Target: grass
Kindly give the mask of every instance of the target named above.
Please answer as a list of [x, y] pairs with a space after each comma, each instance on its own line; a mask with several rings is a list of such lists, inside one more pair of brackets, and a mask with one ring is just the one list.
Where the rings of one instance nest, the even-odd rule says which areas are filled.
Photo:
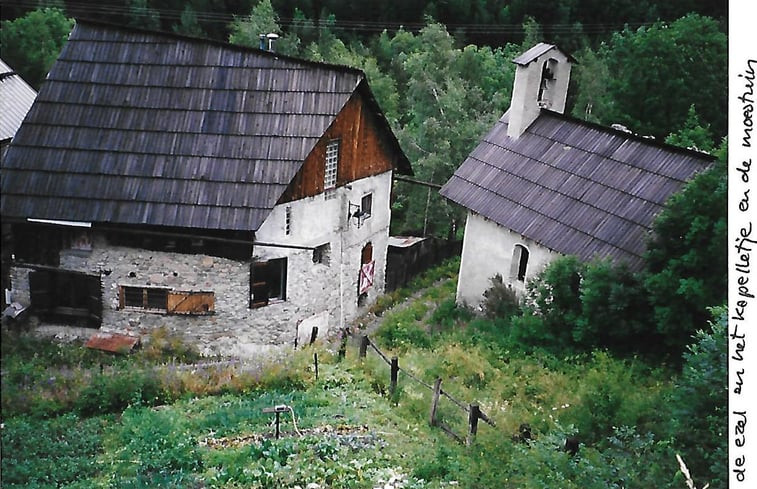
[[[384, 311], [384, 323], [375, 338], [388, 355], [398, 355], [401, 367], [430, 384], [439, 376], [444, 390], [465, 403], [476, 401], [497, 426], [480, 423], [475, 445], [466, 448], [428, 423], [431, 392], [401, 373], [398, 392], [389, 396], [389, 366], [372, 351], [362, 360], [352, 348], [343, 361], [323, 349], [318, 350], [320, 374], [316, 381], [309, 349], [291, 356], [288, 361], [261, 371], [246, 372], [234, 364], [209, 373], [184, 369], [171, 355], [183, 348], [168, 337], [161, 339], [163, 353], [141, 353], [127, 358], [104, 356], [76, 345], [62, 346], [19, 337], [15, 347], [3, 340], [3, 488], [105, 488], [200, 487], [234, 489], [244, 487], [306, 487], [371, 488], [399, 478], [406, 488], [472, 487], [556, 487], [589, 489], [612, 487], [675, 487], [676, 462], [665, 428], [670, 412], [664, 407], [672, 389], [671, 374], [637, 359], [618, 359], [604, 352], [559, 357], [542, 352], [527, 354], [497, 341], [505, 324], [477, 319], [454, 306], [454, 280], [443, 280], [453, 268], [448, 264], [418, 280], [425, 288], [400, 293], [418, 297], [406, 307]], [[463, 436], [466, 432], [467, 413], [442, 396], [437, 417]], [[299, 437], [288, 412], [282, 415], [283, 438], [273, 439], [272, 416], [262, 409], [280, 404], [294, 407]], [[567, 436], [577, 436], [581, 443], [580, 455], [572, 457], [561, 449]], [[534, 439], [527, 443], [512, 440], [523, 423], [531, 426]], [[38, 407], [55, 398], [56, 408]], [[24, 410], [20, 397], [32, 402]], [[44, 386], [50, 376], [55, 389]], [[149, 370], [154, 384], [144, 381]]]

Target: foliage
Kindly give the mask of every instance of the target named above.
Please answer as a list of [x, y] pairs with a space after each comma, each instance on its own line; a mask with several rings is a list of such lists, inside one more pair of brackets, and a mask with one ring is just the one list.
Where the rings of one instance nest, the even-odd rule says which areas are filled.
[[430, 338], [421, 321], [424, 318], [428, 308], [422, 303], [415, 303], [417, 304], [399, 311], [386, 314], [381, 327], [377, 330], [376, 335], [381, 341], [382, 344], [391, 349], [397, 349], [404, 350], [410, 347], [428, 348], [431, 345]]
[[128, 5], [129, 6], [128, 25], [137, 28], [152, 30], [160, 30], [160, 14], [158, 10], [150, 7], [148, 0], [129, 0]]
[[163, 410], [159, 411], [137, 406], [128, 408], [124, 411], [117, 429], [112, 431], [106, 438], [104, 442], [106, 453], [103, 461], [107, 471], [111, 473], [108, 486], [122, 488], [177, 487], [186, 487], [192, 484], [195, 479], [193, 472], [201, 471], [202, 463], [200, 451], [194, 436], [190, 431], [187, 419], [172, 412]]
[[66, 17], [62, 9], [54, 8], [40, 8], [12, 21], [4, 20], [0, 32], [0, 44], [4, 61], [10, 65], [27, 82], [38, 90], [63, 47], [74, 24], [74, 20]]
[[698, 330], [694, 337], [695, 342], [689, 345], [684, 355], [684, 363], [682, 373], [675, 387], [672, 400], [673, 422], [671, 427], [676, 436], [675, 447], [685, 451], [684, 457], [692, 471], [695, 479], [708, 482], [713, 489], [725, 488], [727, 484], [727, 371], [727, 308], [723, 306], [712, 309], [714, 318], [708, 330]]
[[658, 22], [649, 27], [642, 27], [635, 31], [627, 28], [623, 32], [614, 34], [611, 41], [601, 50], [611, 76], [607, 78], [609, 97], [613, 102], [607, 113], [599, 117], [605, 123], [622, 123], [635, 132], [663, 138], [674, 128], [683, 127], [691, 103], [708, 102], [697, 108], [717, 136], [725, 135], [727, 127], [725, 84], [727, 69], [727, 38], [713, 19], [694, 14], [690, 14], [670, 23]]
[[679, 130], [668, 135], [665, 141], [668, 144], [675, 145], [684, 148], [706, 152], [711, 152], [715, 149], [710, 132], [708, 124], [703, 124], [696, 112], [695, 105], [691, 104], [686, 119], [683, 125]]
[[646, 257], [647, 273], [645, 285], [654, 308], [654, 315], [659, 333], [664, 336], [664, 345], [680, 352], [695, 331], [707, 322], [709, 315], [706, 308], [720, 304], [725, 300], [727, 269], [727, 223], [726, 202], [727, 194], [726, 153], [725, 144], [719, 151], [719, 158], [710, 169], [699, 174], [688, 183], [683, 190], [671, 197], [653, 225], [654, 234], [648, 244]]
[[181, 14], [179, 24], [174, 24], [172, 28], [174, 32], [185, 35], [199, 37], [203, 37], [205, 33], [198, 20], [196, 11], [193, 9], [191, 4], [186, 4]]
[[248, 16], [243, 18], [235, 18], [230, 27], [229, 42], [252, 47], [259, 47], [259, 38], [261, 34], [266, 35], [270, 33], [277, 34], [281, 34], [278, 16], [274, 10], [270, 0], [261, 0], [252, 10]]
[[484, 298], [482, 305], [485, 316], [491, 319], [498, 318], [507, 318], [520, 312], [520, 308], [519, 299], [515, 290], [510, 285], [505, 285], [501, 275], [499, 273], [490, 279], [492, 286], [483, 293]]
[[97, 418], [81, 419], [73, 414], [67, 414], [48, 420], [38, 420], [21, 416], [5, 419], [2, 431], [2, 477], [3, 485], [6, 489], [67, 487], [70, 483], [90, 477], [96, 474], [99, 469], [95, 459], [102, 450], [102, 442], [103, 432], [109, 422], [109, 418]]
[[606, 348], [619, 353], [643, 352], [650, 353], [654, 352], [656, 330], [651, 315], [651, 307], [643, 285], [642, 277], [631, 272], [627, 267], [602, 260], [584, 263], [571, 255], [553, 261], [527, 285], [527, 293], [525, 301], [526, 315], [512, 319], [509, 334], [512, 345], [525, 345], [545, 347], [555, 351], [588, 350], [596, 348]]

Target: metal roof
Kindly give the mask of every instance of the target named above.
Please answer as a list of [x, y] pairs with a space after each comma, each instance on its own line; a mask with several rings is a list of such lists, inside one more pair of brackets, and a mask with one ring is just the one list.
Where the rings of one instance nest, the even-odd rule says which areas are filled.
[[15, 135], [23, 120], [32, 105], [37, 94], [37, 92], [30, 86], [0, 58], [0, 141], [4, 141], [10, 139]]
[[596, 257], [626, 262], [633, 269], [641, 269], [648, 231], [667, 199], [698, 172], [706, 168], [713, 160], [711, 156], [658, 143], [630, 134], [575, 119], [543, 109], [535, 122], [517, 140], [507, 136], [508, 114], [503, 116], [470, 154], [440, 191], [442, 195], [472, 211], [559, 253], [575, 255], [586, 261]]
[[[362, 70], [302, 60], [260, 50], [169, 34], [127, 29], [90, 22], [78, 22], [48, 76], [28, 116], [11, 145], [2, 168], [2, 214], [11, 217], [253, 231], [262, 224], [307, 157], [354, 92], [360, 94], [377, 115], [390, 142], [397, 142], [371, 94]], [[409, 168], [409, 164], [396, 143], [399, 165]]]

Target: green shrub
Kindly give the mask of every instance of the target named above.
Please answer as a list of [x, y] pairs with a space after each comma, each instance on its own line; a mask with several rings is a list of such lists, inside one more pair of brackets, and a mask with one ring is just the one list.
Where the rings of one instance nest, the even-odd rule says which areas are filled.
[[105, 463], [108, 478], [112, 487], [126, 488], [149, 487], [190, 487], [196, 479], [195, 473], [202, 470], [202, 460], [197, 441], [190, 430], [185, 417], [170, 410], [157, 410], [141, 407], [129, 407], [123, 412], [120, 425], [106, 438], [105, 445], [108, 450]]
[[727, 413], [727, 325], [728, 321], [727, 308], [723, 306], [712, 310], [714, 320], [710, 322], [710, 330], [701, 330], [696, 333], [694, 340], [685, 353], [683, 371], [675, 387], [672, 398], [673, 421], [671, 426], [676, 445], [680, 450], [695, 479], [710, 483], [710, 487], [717, 489], [727, 487]]
[[[84, 481], [96, 475], [99, 469], [94, 460], [102, 450], [102, 442], [104, 427], [111, 421], [107, 418], [95, 418], [81, 419], [73, 414], [68, 414], [49, 420], [42, 420], [24, 417], [5, 419], [2, 431], [2, 486], [8, 489], [36, 487], [60, 487], [78, 481]], [[87, 483], [82, 487], [90, 487]]]
[[484, 299], [482, 303], [485, 316], [489, 318], [508, 318], [520, 312], [520, 305], [518, 297], [515, 290], [511, 286], [504, 284], [503, 280], [501, 275], [498, 274], [490, 279], [491, 287], [484, 292]]
[[90, 384], [83, 388], [74, 404], [74, 409], [80, 414], [85, 416], [119, 412], [131, 404], [155, 405], [167, 401], [159, 380], [152, 371], [145, 371], [133, 370], [131, 371], [119, 371], [111, 375], [102, 374], [94, 376]]

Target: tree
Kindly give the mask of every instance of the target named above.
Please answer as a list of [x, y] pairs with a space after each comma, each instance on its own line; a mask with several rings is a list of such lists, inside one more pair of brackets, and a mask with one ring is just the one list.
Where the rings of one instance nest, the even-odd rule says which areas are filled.
[[622, 123], [635, 132], [662, 138], [676, 128], [682, 127], [692, 102], [708, 101], [706, 105], [699, 107], [700, 115], [718, 137], [725, 135], [727, 127], [726, 109], [727, 39], [714, 19], [691, 14], [670, 23], [658, 22], [650, 27], [642, 27], [635, 31], [628, 28], [614, 35], [601, 52], [610, 73], [607, 87], [612, 104], [601, 118], [604, 124]]
[[130, 0], [129, 5], [129, 16], [128, 25], [132, 27], [150, 30], [160, 30], [161, 25], [159, 11], [149, 6], [148, 0]]
[[665, 142], [672, 145], [711, 153], [714, 149], [711, 133], [710, 135], [709, 125], [703, 125], [700, 121], [693, 103], [689, 109], [686, 120], [681, 128], [677, 131], [672, 133], [666, 138]]
[[32, 86], [38, 89], [61, 51], [74, 24], [74, 20], [66, 17], [63, 11], [57, 8], [42, 8], [33, 11], [20, 18], [10, 21], [3, 21], [0, 33], [0, 43], [3, 59]]
[[230, 26], [229, 42], [236, 44], [252, 47], [259, 47], [260, 34], [267, 34], [272, 33], [280, 35], [282, 31], [279, 26], [279, 20], [278, 16], [274, 10], [270, 0], [261, 0], [258, 4], [254, 6], [251, 12], [247, 17], [241, 18], [236, 17]]
[[179, 22], [173, 26], [173, 31], [177, 33], [190, 36], [201, 37], [205, 34], [197, 19], [197, 14], [190, 4], [187, 4], [182, 11]]
[[645, 284], [654, 308], [654, 314], [657, 330], [663, 335], [666, 346], [681, 350], [696, 329], [707, 322], [709, 315], [706, 309], [722, 303], [725, 299], [727, 288], [727, 209], [726, 142], [718, 151], [718, 161], [709, 169], [699, 174], [686, 185], [682, 191], [673, 195], [653, 224], [654, 234], [647, 248]]
[[711, 310], [714, 320], [709, 322], [710, 327], [706, 330], [699, 329], [693, 337], [695, 341], [688, 346], [683, 356], [684, 361], [682, 373], [677, 383], [672, 397], [673, 417], [672, 425], [677, 449], [684, 451], [684, 457], [696, 480], [709, 481], [711, 489], [719, 489], [727, 487], [727, 333], [727, 306], [719, 306]]

